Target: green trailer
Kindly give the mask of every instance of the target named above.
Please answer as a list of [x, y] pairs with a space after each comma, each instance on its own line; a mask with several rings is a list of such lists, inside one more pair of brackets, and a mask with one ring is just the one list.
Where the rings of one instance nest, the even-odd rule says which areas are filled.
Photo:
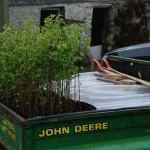
[[95, 110], [72, 113], [49, 116], [44, 117], [40, 116], [33, 118], [25, 119], [7, 107], [0, 103], [0, 141], [3, 146], [8, 150], [77, 150], [150, 150], [150, 99], [149, 88], [142, 85], [114, 85], [114, 84], [96, 80], [95, 72], [91, 72], [89, 73], [83, 73], [80, 75], [81, 89], [81, 100], [85, 103], [87, 103], [95, 108]]
[[84, 150], [141, 150], [150, 149], [150, 125], [149, 116], [150, 110], [148, 109], [121, 110], [117, 111], [101, 112], [89, 112], [76, 114], [57, 116], [25, 120], [19, 116], [12, 112], [1, 104], [1, 141], [4, 146], [8, 149], [13, 150], [48, 150], [52, 149], [59, 150], [75, 150], [79, 149]]

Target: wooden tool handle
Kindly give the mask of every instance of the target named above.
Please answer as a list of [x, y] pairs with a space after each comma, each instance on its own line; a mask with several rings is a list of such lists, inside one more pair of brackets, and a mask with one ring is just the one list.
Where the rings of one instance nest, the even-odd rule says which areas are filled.
[[105, 68], [105, 69], [110, 71], [114, 73], [116, 73], [128, 78], [129, 79], [131, 79], [137, 82], [147, 86], [150, 87], [150, 82], [148, 82], [144, 80], [131, 76], [124, 73], [122, 73], [114, 69], [110, 68]]

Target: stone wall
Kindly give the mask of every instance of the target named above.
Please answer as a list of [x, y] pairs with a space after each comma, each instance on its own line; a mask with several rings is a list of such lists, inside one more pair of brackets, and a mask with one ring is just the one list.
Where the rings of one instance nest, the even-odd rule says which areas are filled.
[[[90, 35], [91, 33], [91, 25], [93, 9], [94, 6], [100, 7], [104, 7], [106, 5], [111, 5], [107, 14], [105, 21], [105, 27], [103, 30], [103, 37], [102, 39], [104, 51], [108, 51], [112, 50], [115, 42], [114, 35], [118, 32], [118, 28], [115, 25], [115, 21], [114, 21], [119, 9], [121, 9], [127, 1], [128, 0], [82, 0], [82, 2], [79, 0], [10, 0], [10, 6], [9, 10], [10, 18], [10, 22], [11, 24], [16, 26], [23, 23], [27, 15], [28, 16], [32, 16], [35, 20], [35, 26], [38, 26], [40, 23], [40, 16], [41, 10], [42, 8], [55, 7], [62, 7], [62, 5], [65, 9], [65, 19], [72, 20], [85, 21], [88, 31], [87, 29], [87, 34]], [[148, 33], [150, 29], [150, 8], [148, 4], [147, 8], [148, 12], [147, 13], [149, 26], [147, 27], [149, 28]]]
[[[113, 15], [114, 11], [116, 4], [113, 0], [105, 0], [89, 1], [88, 3], [88, 0], [84, 2], [84, 0], [82, 3], [77, 1], [70, 1], [68, 2], [64, 0], [65, 1], [61, 1], [61, 3], [58, 3], [58, 1], [49, 1], [40, 1], [22, 1], [20, 0], [16, 1], [12, 0], [11, 2], [10, 0], [10, 6], [9, 10], [10, 18], [10, 22], [11, 24], [16, 26], [23, 23], [27, 15], [28, 16], [32, 16], [35, 20], [35, 26], [38, 26], [40, 23], [40, 13], [42, 8], [55, 7], [59, 7], [64, 6], [65, 10], [65, 19], [72, 20], [85, 21], [87, 26], [87, 34], [90, 35], [91, 33], [91, 25], [93, 9], [93, 6], [99, 6], [107, 4], [112, 5], [108, 16], [107, 23], [111, 25], [106, 26], [109, 28], [111, 27], [113, 19]], [[105, 35], [108, 39], [108, 40], [112, 41], [111, 40], [112, 35], [109, 33], [110, 35], [106, 34], [108, 33], [106, 31]], [[109, 29], [110, 31], [112, 30], [110, 29]]]
[[[10, 15], [10, 21], [12, 25], [17, 25], [23, 23], [24, 20], [26, 16], [33, 16], [33, 17], [36, 21], [36, 25], [39, 25], [40, 17], [40, 12], [42, 8], [53, 7], [59, 7], [64, 6], [65, 8], [65, 17], [66, 19], [70, 19], [82, 21], [86, 21], [89, 27], [91, 23], [92, 17], [93, 6], [105, 4], [113, 4], [111, 0], [110, 1], [106, 0], [101, 2], [100, 0], [98, 1], [100, 2], [92, 2], [72, 3], [62, 3], [56, 4], [58, 3], [52, 4], [54, 3], [47, 5], [40, 5], [42, 4], [36, 5], [23, 5], [23, 3], [20, 4], [22, 5], [16, 5], [20, 3], [19, 2], [14, 4], [13, 2], [11, 3], [10, 4], [10, 9], [9, 7]], [[15, 5], [12, 5], [13, 4]]]
[[47, 5], [58, 4], [62, 3], [61, 4], [69, 3], [72, 4], [79, 3], [90, 2], [88, 3], [99, 2], [103, 2], [107, 3], [109, 2], [113, 2], [113, 3], [117, 1], [125, 1], [123, 0], [81, 0], [83, 1], [79, 0], [9, 0], [10, 7], [11, 6], [19, 6], [24, 5], [22, 6], [29, 5]]

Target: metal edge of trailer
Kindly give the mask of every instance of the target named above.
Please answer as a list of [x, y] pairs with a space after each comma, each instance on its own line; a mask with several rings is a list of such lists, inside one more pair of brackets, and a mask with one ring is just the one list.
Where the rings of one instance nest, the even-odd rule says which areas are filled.
[[120, 116], [128, 114], [146, 113], [150, 113], [150, 107], [139, 107], [137, 108], [121, 109], [112, 110], [108, 110], [104, 111], [98, 110], [91, 111], [79, 112], [74, 113], [62, 114], [50, 116], [44, 116], [31, 118], [26, 120], [27, 127], [28, 126], [30, 126], [34, 124], [41, 123], [49, 122], [66, 121], [78, 119], [86, 119], [91, 118], [104, 117], [113, 116], [111, 117], [118, 115], [116, 116]]
[[130, 58], [128, 58], [117, 56], [109, 55], [104, 57], [107, 58], [109, 61], [109, 59], [112, 60], [119, 60], [128, 62], [141, 64], [146, 65], [150, 65], [150, 61], [142, 60]]
[[150, 65], [150, 61], [142, 60], [138, 59], [128, 58], [118, 56], [110, 55], [106, 55], [102, 58], [109, 60], [116, 60], [117, 61], [118, 60], [126, 62], [136, 63], [144, 65]]
[[[112, 117], [117, 115], [120, 116], [124, 114], [136, 114], [140, 112], [141, 113], [150, 113], [150, 107], [139, 107], [135, 108], [123, 109], [109, 110], [109, 109], [104, 111], [100, 110], [86, 111], [78, 112], [63, 114], [54, 115], [46, 116], [41, 116], [25, 119], [14, 111], [9, 108], [0, 102], [0, 111], [3, 111], [4, 114], [6, 115], [6, 114], [16, 122], [20, 124], [21, 126], [27, 128], [31, 126], [29, 125], [35, 124], [40, 122], [40, 123], [44, 122], [44, 124], [47, 119], [49, 123], [50, 122], [65, 121], [67, 120], [78, 119], [79, 119], [95, 117], [103, 117], [112, 116]], [[0, 117], [0, 120], [2, 120], [2, 114]]]
[[9, 115], [10, 117], [14, 118], [17, 122], [21, 124], [25, 124], [26, 123], [26, 119], [25, 119], [9, 108], [0, 102], [0, 104], [1, 110], [5, 111], [3, 112]]

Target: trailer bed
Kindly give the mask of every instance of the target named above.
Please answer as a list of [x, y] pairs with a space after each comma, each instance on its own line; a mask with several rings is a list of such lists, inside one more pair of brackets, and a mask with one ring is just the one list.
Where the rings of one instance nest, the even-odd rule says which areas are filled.
[[150, 88], [141, 84], [129, 85], [117, 85], [113, 83], [110, 83], [99, 80], [96, 79], [98, 78], [95, 74], [99, 72], [87, 72], [85, 73], [80, 73], [80, 100], [93, 106], [97, 109], [96, 110], [104, 111], [122, 109], [136, 108], [143, 107], [149, 107], [150, 105]]
[[[5, 106], [0, 102], [0, 143], [4, 145], [7, 150], [146, 150], [150, 149], [150, 109], [150, 105], [149, 101], [150, 99], [149, 88], [145, 86], [141, 85], [115, 85], [112, 83], [108, 83], [97, 80], [97, 76], [95, 76], [95, 72], [90, 72], [86, 73], [80, 73], [80, 98], [81, 102], [87, 103], [95, 107], [96, 110], [54, 115], [48, 116], [40, 116], [33, 118], [25, 119], [20, 116]], [[72, 96], [75, 95], [76, 92], [72, 88]]]

